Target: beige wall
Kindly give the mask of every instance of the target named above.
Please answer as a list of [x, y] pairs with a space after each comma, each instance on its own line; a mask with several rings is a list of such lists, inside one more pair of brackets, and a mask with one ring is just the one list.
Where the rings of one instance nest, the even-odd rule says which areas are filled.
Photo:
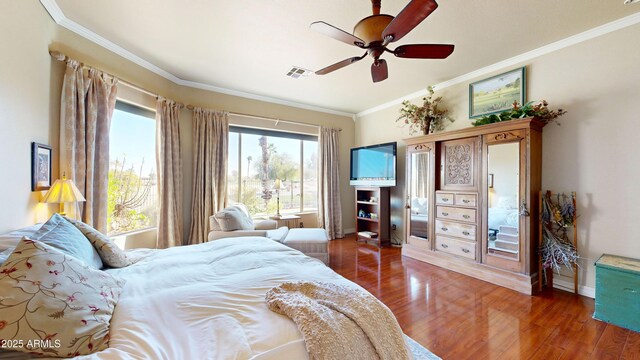
[[[527, 96], [530, 100], [547, 99], [554, 108], [560, 107], [569, 111], [561, 120], [562, 126], [548, 125], [543, 131], [543, 188], [558, 191], [578, 191], [580, 254], [580, 283], [593, 288], [595, 281], [594, 261], [603, 253], [608, 253], [640, 258], [640, 246], [634, 224], [640, 216], [640, 193], [637, 189], [640, 178], [638, 135], [640, 131], [638, 91], [640, 82], [640, 72], [636, 69], [640, 63], [640, 53], [636, 45], [640, 36], [640, 25], [635, 25], [531, 60], [525, 64], [517, 65], [504, 70], [527, 64]], [[407, 130], [398, 128], [395, 123], [399, 106], [358, 118], [356, 125], [356, 142], [357, 146], [408, 138]], [[446, 105], [457, 120], [449, 129], [470, 127], [468, 116], [468, 82], [443, 89], [437, 94], [444, 96]], [[404, 188], [402, 175], [400, 184], [393, 192], [392, 222], [404, 226], [402, 203]], [[403, 230], [398, 229], [396, 236], [404, 238]], [[404, 171], [404, 161], [401, 157], [399, 170]], [[401, 146], [400, 157], [404, 156], [405, 147]]]
[[[341, 189], [345, 228], [354, 228], [353, 214], [354, 210], [353, 192], [348, 183], [349, 149], [354, 146], [355, 125], [351, 118], [295, 108], [179, 86], [55, 24], [38, 1], [5, 1], [0, 16], [0, 36], [3, 49], [12, 49], [3, 53], [0, 63], [0, 120], [2, 125], [0, 135], [0, 164], [6, 171], [0, 178], [0, 188], [5, 189], [4, 204], [0, 209], [0, 233], [46, 220], [51, 211], [55, 211], [55, 206], [48, 207], [38, 203], [42, 194], [30, 192], [30, 143], [34, 141], [52, 145], [54, 149], [54, 178], [58, 176], [59, 103], [64, 64], [51, 59], [47, 50], [57, 50], [86, 64], [94, 66], [147, 90], [178, 101], [204, 107], [296, 121], [312, 124], [342, 128], [340, 139], [340, 169], [342, 177]], [[183, 143], [185, 218], [184, 232], [186, 237], [189, 231], [191, 198], [192, 144], [191, 111], [184, 109], [181, 114], [181, 139]]]
[[[52, 145], [57, 150], [58, 125], [48, 120], [58, 112], [58, 104], [49, 102], [54, 86], [59, 85], [59, 81], [52, 79], [62, 74], [52, 71], [52, 61], [46, 50], [54, 32], [54, 25], [37, 1], [5, 1], [0, 12], [0, 43], [3, 49], [0, 70], [0, 165], [2, 171], [0, 178], [0, 189], [2, 189], [2, 206], [0, 206], [0, 232], [29, 225], [47, 218], [50, 207], [39, 203], [42, 194], [38, 192], [31, 192], [31, 167], [30, 142], [37, 142]], [[57, 160], [54, 156], [53, 165], [57, 172]]]

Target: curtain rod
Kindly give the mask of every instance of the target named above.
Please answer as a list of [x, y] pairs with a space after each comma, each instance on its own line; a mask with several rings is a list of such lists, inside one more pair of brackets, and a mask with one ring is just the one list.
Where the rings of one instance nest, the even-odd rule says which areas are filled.
[[[230, 115], [253, 118], [264, 120], [275, 121], [276, 125], [281, 122], [283, 123], [304, 126], [316, 128], [320, 128], [322, 126], [300, 122], [285, 120], [284, 120], [277, 118], [265, 117], [261, 116], [257, 116], [249, 114], [230, 112], [229, 113]], [[342, 131], [342, 128], [338, 128], [339, 131]]]
[[[123, 84], [136, 90], [156, 98], [160, 97], [160, 95], [127, 81], [122, 79], [103, 70], [92, 66], [87, 65], [81, 62], [80, 61], [80, 65], [85, 69], [89, 69], [94, 68], [103, 72], [113, 77], [118, 78], [118, 82]], [[51, 50], [49, 53], [53, 58], [59, 61], [75, 60], [58, 51]], [[186, 106], [181, 103], [176, 103], [180, 106]]]
[[[274, 118], [234, 112], [229, 112], [230, 115], [245, 117], [247, 117], [264, 120], [275, 121], [276, 125], [280, 122], [290, 124], [312, 127], [317, 128], [321, 126], [299, 122], [284, 120], [278, 118]], [[148, 95], [158, 98], [160, 95], [143, 88], [130, 82], [118, 78], [118, 81], [123, 84]], [[60, 52], [51, 50], [49, 52], [50, 56], [59, 61], [65, 61], [71, 59], [71, 58]], [[185, 106], [187, 109], [192, 110], [196, 107], [192, 106], [194, 105], [178, 103], [179, 106]], [[86, 69], [94, 68], [96, 67], [88, 66], [81, 62], [80, 63], [81, 66]], [[97, 69], [106, 73], [110, 76], [117, 77], [97, 68]], [[337, 130], [342, 131], [342, 129], [340, 128]]]

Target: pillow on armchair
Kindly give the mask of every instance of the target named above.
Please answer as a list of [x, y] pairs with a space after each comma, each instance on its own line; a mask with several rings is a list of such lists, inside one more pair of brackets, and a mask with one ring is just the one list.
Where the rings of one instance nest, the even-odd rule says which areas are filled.
[[214, 216], [219, 226], [222, 231], [249, 230], [254, 230], [254, 225], [253, 221], [246, 211], [238, 206], [234, 205], [226, 208], [219, 212]]

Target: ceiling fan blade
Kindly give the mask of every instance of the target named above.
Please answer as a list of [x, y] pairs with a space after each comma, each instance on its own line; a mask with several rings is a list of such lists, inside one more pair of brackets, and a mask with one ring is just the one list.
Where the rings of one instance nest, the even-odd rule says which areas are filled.
[[365, 55], [359, 57], [355, 57], [349, 58], [331, 65], [324, 68], [315, 72], [316, 75], [324, 75], [332, 72], [347, 66], [358, 61], [362, 59], [366, 56], [366, 52]]
[[398, 41], [413, 29], [434, 11], [438, 6], [434, 0], [412, 0], [389, 24], [383, 32], [383, 38], [386, 43]]
[[372, 78], [374, 83], [382, 81], [388, 78], [388, 69], [386, 61], [383, 59], [378, 59], [372, 64], [371, 69]]
[[454, 45], [446, 44], [413, 44], [409, 45], [403, 45], [396, 48], [393, 53], [396, 57], [405, 58], [428, 59], [443, 59], [448, 57], [454, 50]]
[[325, 22], [321, 21], [316, 21], [318, 22], [313, 22], [310, 26], [311, 29], [320, 33], [327, 36], [348, 44], [363, 48], [365, 44], [363, 40], [345, 31], [335, 27]]

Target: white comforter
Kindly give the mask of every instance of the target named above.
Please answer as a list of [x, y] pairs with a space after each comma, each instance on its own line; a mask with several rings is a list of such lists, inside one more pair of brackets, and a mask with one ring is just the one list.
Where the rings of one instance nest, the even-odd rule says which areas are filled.
[[225, 239], [199, 245], [179, 247], [163, 250], [147, 250], [142, 260], [127, 268], [106, 270], [111, 274], [128, 280], [112, 317], [110, 348], [81, 359], [303, 359], [308, 358], [301, 335], [293, 322], [288, 318], [270, 311], [265, 302], [265, 293], [274, 286], [285, 281], [304, 279], [335, 282], [357, 286], [334, 272], [319, 261], [266, 238], [246, 237], [231, 239]]

